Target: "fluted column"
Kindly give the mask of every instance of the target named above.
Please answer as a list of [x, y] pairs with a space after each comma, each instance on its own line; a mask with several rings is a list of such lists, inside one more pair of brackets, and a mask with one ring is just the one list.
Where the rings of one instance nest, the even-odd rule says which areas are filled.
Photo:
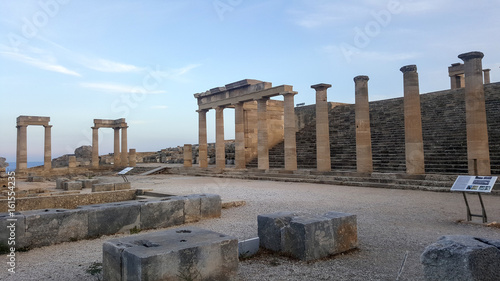
[[16, 162], [16, 172], [20, 172], [23, 171], [27, 169], [27, 126], [25, 125], [21, 125], [17, 126], [17, 141]]
[[357, 76], [354, 78], [355, 86], [355, 116], [356, 138], [356, 154], [357, 172], [362, 173], [372, 173], [373, 171], [372, 149], [371, 142], [370, 119], [369, 109], [368, 88], [368, 84], [369, 76]]
[[44, 169], [49, 170], [51, 169], [51, 129], [52, 125], [46, 125], [48, 126], [44, 126], [45, 131], [44, 134]]
[[235, 103], [235, 169], [246, 169], [245, 147], [245, 143], [244, 120], [244, 114], [243, 103]]
[[421, 111], [419, 87], [419, 83], [417, 69], [416, 65], [408, 65], [403, 67], [399, 70], [403, 72], [404, 88], [404, 107], [405, 129], [405, 143], [406, 165], [406, 174], [425, 174], [425, 168], [423, 142], [422, 131]]
[[114, 167], [119, 167], [120, 165], [120, 137], [119, 132], [120, 134], [120, 129], [121, 128], [117, 127], [112, 129], [114, 129]]
[[266, 97], [258, 100], [257, 103], [258, 127], [258, 169], [266, 170], [269, 169], [269, 159], [268, 136], [267, 111], [267, 101], [270, 99]]
[[487, 124], [486, 118], [485, 101], [482, 68], [482, 59], [484, 54], [480, 52], [470, 52], [457, 56], [464, 61], [465, 77], [465, 92], [466, 114], [467, 141], [468, 161], [468, 169], [470, 175], [490, 175], [491, 173], [489, 150]]
[[489, 84], [491, 83], [490, 78], [490, 73], [491, 69], [485, 69], [483, 70], [484, 76], [484, 84]]
[[207, 133], [206, 116], [207, 110], [198, 110], [199, 118], [199, 167], [202, 168], [207, 168], [208, 166], [208, 162], [207, 157], [208, 159], [207, 138]]
[[296, 126], [295, 122], [294, 101], [294, 95], [298, 93], [294, 92], [291, 92], [289, 93], [283, 94], [284, 98], [284, 148], [285, 170], [292, 171], [297, 170], [297, 163], [296, 140]]
[[127, 166], [128, 164], [128, 157], [127, 138], [127, 130], [128, 126], [126, 126], [121, 128], [121, 166]]
[[224, 107], [217, 107], [216, 110], [216, 167], [219, 169], [224, 169], [225, 167], [225, 151], [224, 128], [224, 122], [223, 113]]
[[332, 86], [329, 84], [317, 84], [310, 87], [316, 90], [316, 135], [317, 157], [317, 171], [331, 171], [330, 147], [329, 130], [328, 110], [327, 93], [327, 89]]
[[98, 144], [98, 127], [92, 127], [92, 166], [93, 168], [97, 168], [99, 167], [99, 163]]

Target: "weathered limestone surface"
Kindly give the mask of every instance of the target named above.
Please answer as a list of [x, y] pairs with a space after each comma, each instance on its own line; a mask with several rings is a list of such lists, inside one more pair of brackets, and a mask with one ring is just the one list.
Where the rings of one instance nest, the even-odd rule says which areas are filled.
[[125, 201], [127, 202], [111, 203], [96, 205], [89, 205], [80, 207], [81, 210], [88, 214], [88, 237], [98, 237], [104, 235], [108, 235], [116, 233], [124, 233], [129, 232], [133, 227], [140, 228], [140, 202], [136, 201]]
[[[127, 124], [124, 117], [116, 120], [94, 119], [94, 125], [92, 128], [92, 168], [99, 168], [98, 135], [98, 128], [112, 128], [114, 131], [114, 148], [113, 159], [115, 167], [127, 166], [128, 162], [127, 141]], [[120, 149], [120, 130], [122, 130], [121, 139], [121, 152]]]
[[18, 173], [27, 170], [27, 126], [32, 125], [39, 125], [44, 126], [45, 130], [44, 137], [44, 169], [49, 170], [51, 169], [51, 128], [52, 126], [48, 124], [50, 121], [50, 117], [30, 116], [18, 116], [17, 119], [17, 138], [16, 161], [16, 170]]
[[190, 227], [186, 228], [171, 229], [163, 231], [136, 236], [114, 239], [107, 241], [103, 244], [103, 274], [104, 280], [217, 280], [235, 280], [238, 269], [238, 242], [236, 238], [198, 228]]
[[482, 59], [484, 54], [480, 52], [471, 52], [458, 55], [464, 61], [465, 83], [465, 96], [467, 139], [467, 147], [468, 169], [470, 175], [491, 175], [490, 160], [488, 138], [488, 128], [485, 103], [485, 97], [482, 70]]
[[335, 212], [330, 212], [323, 215], [302, 214], [286, 212], [279, 212], [279, 213], [260, 215], [258, 217], [258, 230], [261, 247], [274, 251], [290, 255], [296, 258], [307, 261], [314, 260], [347, 251], [358, 247], [357, 234], [357, 224], [355, 215]]
[[372, 173], [373, 171], [372, 149], [371, 144], [370, 117], [369, 110], [368, 87], [369, 76], [357, 76], [354, 78], [355, 86], [355, 114], [356, 136], [356, 160], [357, 172], [362, 173]]
[[184, 223], [184, 200], [177, 200], [170, 198], [164, 198], [162, 199], [155, 199], [148, 201], [141, 205], [140, 210], [140, 215], [141, 219], [140, 228], [143, 229], [150, 229], [167, 227], [175, 225], [180, 225]]
[[93, 184], [92, 187], [92, 192], [112, 191], [114, 190], [114, 184], [112, 183], [102, 183], [98, 184]]
[[63, 189], [66, 190], [70, 191], [73, 190], [81, 190], [83, 186], [82, 182], [80, 181], [67, 181], [63, 183]]
[[87, 188], [91, 189], [93, 185], [94, 184], [98, 184], [98, 179], [81, 179], [83, 180], [79, 180], [82, 184], [82, 188]]
[[[15, 239], [15, 245], [16, 249], [19, 249], [27, 247], [26, 234], [25, 220], [25, 216], [20, 213], [21, 212], [17, 212], [12, 216], [8, 213], [0, 213], [0, 238], [1, 236], [0, 243], [1, 246], [10, 248], [12, 246], [8, 244], [9, 238]], [[8, 221], [8, 219], [12, 219], [16, 221]], [[15, 231], [13, 232], [10, 231], [15, 229]]]
[[332, 86], [329, 84], [317, 84], [310, 87], [316, 90], [316, 130], [317, 164], [317, 171], [330, 171], [331, 169], [330, 147], [329, 128], [328, 108], [327, 95], [327, 89]]
[[76, 156], [69, 156], [68, 163], [68, 167], [71, 168], [75, 168], [77, 165]]
[[131, 183], [129, 182], [123, 182], [121, 183], [114, 183], [113, 186], [113, 190], [117, 191], [120, 190], [131, 189]]
[[439, 238], [437, 242], [432, 244], [427, 247], [421, 256], [421, 261], [424, 266], [424, 272], [426, 280], [433, 281], [453, 280], [456, 281], [490, 281], [499, 280], [500, 256], [500, 240], [489, 240], [470, 236], [460, 235], [450, 235]]
[[185, 144], [184, 146], [183, 153], [184, 163], [184, 167], [192, 167], [192, 145], [190, 144]]
[[28, 176], [27, 181], [30, 182], [43, 182], [46, 180], [43, 177], [39, 176]]
[[22, 212], [25, 218], [25, 232], [26, 246], [31, 248], [45, 246], [75, 240], [83, 239], [87, 237], [87, 231], [89, 224], [87, 213], [80, 210], [52, 209], [47, 209], [45, 210], [40, 210], [26, 211]]

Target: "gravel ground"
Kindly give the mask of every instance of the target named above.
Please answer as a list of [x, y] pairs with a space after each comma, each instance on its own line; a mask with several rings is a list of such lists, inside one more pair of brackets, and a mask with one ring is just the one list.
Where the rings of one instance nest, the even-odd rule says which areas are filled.
[[[359, 249], [327, 259], [314, 262], [303, 262], [270, 254], [265, 254], [240, 262], [239, 279], [245, 280], [396, 280], [404, 255], [408, 252], [407, 260], [399, 280], [423, 280], [423, 270], [419, 258], [425, 247], [434, 242], [442, 235], [461, 234], [500, 240], [500, 229], [477, 224], [457, 222], [465, 218], [465, 207], [461, 193], [443, 193], [423, 191], [385, 189], [329, 185], [213, 178], [209, 177], [193, 177], [174, 175], [157, 175], [153, 176], [128, 176], [134, 188], [152, 189], [157, 192], [179, 195], [198, 193], [219, 193], [224, 200], [238, 199], [247, 201], [245, 206], [223, 210], [221, 218], [202, 221], [190, 225], [212, 230], [243, 239], [257, 237], [257, 215], [279, 211], [302, 211], [319, 214], [332, 211], [357, 214]], [[102, 258], [102, 242], [121, 235], [114, 235], [92, 240], [65, 243], [17, 253], [17, 274], [8, 274], [6, 265], [0, 273], [0, 280], [93, 280], [85, 271], [92, 262], [100, 262]], [[483, 196], [490, 221], [500, 221], [500, 196]], [[472, 206], [479, 206], [478, 198], [469, 195]], [[122, 180], [117, 177], [105, 180]], [[476, 208], [472, 212], [479, 213], [480, 209]]]

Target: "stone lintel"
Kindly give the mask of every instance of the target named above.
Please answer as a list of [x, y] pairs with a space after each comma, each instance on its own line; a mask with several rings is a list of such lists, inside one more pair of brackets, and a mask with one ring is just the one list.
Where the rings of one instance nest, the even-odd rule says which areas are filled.
[[485, 56], [484, 55], [482, 52], [474, 51], [472, 52], [464, 53], [459, 55], [458, 58], [459, 58], [465, 61], [472, 59], [478, 58], [481, 59]]
[[354, 77], [354, 82], [363, 81], [368, 81], [369, 79], [369, 77], [365, 75], [362, 75]]
[[449, 76], [452, 77], [458, 75], [463, 75], [464, 73], [464, 64], [460, 63], [455, 63], [448, 67]]
[[[221, 106], [226, 107], [230, 107], [235, 104], [239, 102], [245, 102], [249, 101], [258, 100], [265, 97], [270, 97], [277, 96], [289, 92], [293, 92], [293, 86], [287, 85], [283, 85], [270, 88], [271, 83], [263, 82], [266, 84], [261, 84], [251, 85], [249, 89], [255, 87], [254, 91], [250, 91], [242, 93], [239, 93], [232, 95], [232, 90], [227, 91], [216, 94], [212, 96], [212, 100], [208, 101], [200, 101], [204, 97], [198, 98], [199, 110], [206, 110], [216, 108]], [[220, 96], [217, 98], [213, 96]]]
[[128, 127], [126, 121], [125, 123], [125, 118], [122, 118], [114, 120], [104, 119], [94, 119], [94, 127], [91, 128], [126, 128]]
[[50, 121], [50, 117], [32, 116], [21, 116], [17, 117], [17, 126], [21, 126], [36, 125], [48, 126], [48, 124]]
[[227, 89], [224, 87], [218, 87], [210, 89], [210, 93], [213, 94], [225, 91]]
[[265, 82], [263, 81], [251, 79], [245, 79], [243, 80], [242, 80], [228, 84], [225, 85], [225, 89], [229, 90], [244, 87], [250, 85], [260, 84]]
[[333, 85], [329, 84], [321, 83], [319, 84], [311, 85], [311, 88], [315, 89], [316, 91], [320, 91], [325, 90], [331, 87]]
[[417, 70], [417, 66], [415, 65], [407, 65], [402, 67], [401, 66], [400, 71], [404, 73], [411, 72], [416, 72]]

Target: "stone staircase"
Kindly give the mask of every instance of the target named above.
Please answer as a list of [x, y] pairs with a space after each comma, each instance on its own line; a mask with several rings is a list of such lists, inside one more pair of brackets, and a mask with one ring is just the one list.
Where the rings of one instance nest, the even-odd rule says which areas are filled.
[[[431, 93], [421, 95], [422, 122], [426, 173], [431, 174], [467, 174], [467, 147], [465, 117], [465, 104], [464, 89], [458, 89]], [[374, 172], [387, 173], [405, 173], [405, 151], [403, 97], [386, 100], [371, 102], [370, 107], [372, 146]], [[354, 105], [338, 105], [329, 111], [332, 170], [337, 171], [356, 171], [355, 121]], [[492, 174], [500, 175], [500, 83], [493, 83], [485, 86], [486, 107]], [[310, 117], [311, 122], [297, 133], [297, 160], [299, 169], [316, 169], [316, 142], [315, 117]], [[270, 168], [284, 168], [284, 146], [283, 142], [269, 150]], [[253, 159], [246, 167], [257, 167], [257, 159]], [[310, 110], [313, 115], [315, 110]]]

